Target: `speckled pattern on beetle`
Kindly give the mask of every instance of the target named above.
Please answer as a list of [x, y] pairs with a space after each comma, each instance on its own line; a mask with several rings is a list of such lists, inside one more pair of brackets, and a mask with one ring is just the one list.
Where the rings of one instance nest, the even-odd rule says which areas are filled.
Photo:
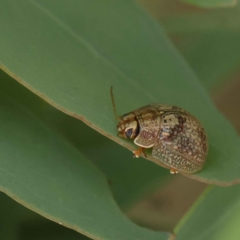
[[145, 148], [152, 148], [152, 156], [168, 166], [173, 174], [178, 172], [189, 173], [194, 173], [201, 170], [205, 162], [208, 150], [208, 143], [206, 133], [202, 125], [196, 118], [186, 111], [181, 108], [174, 106], [156, 104], [152, 104], [135, 110], [124, 115], [119, 118], [120, 120], [117, 126], [118, 132], [118, 136], [128, 139], [134, 139], [134, 143], [140, 147], [138, 150], [133, 151], [135, 157], [139, 157], [143, 153]]

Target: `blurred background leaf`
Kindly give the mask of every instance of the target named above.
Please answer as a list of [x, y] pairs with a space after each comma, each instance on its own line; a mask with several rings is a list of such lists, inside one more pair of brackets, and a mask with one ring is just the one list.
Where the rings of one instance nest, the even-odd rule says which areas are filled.
[[227, 7], [232, 7], [236, 5], [237, 4], [237, 0], [180, 0], [183, 2], [198, 6], [199, 7], [210, 8]]
[[209, 187], [194, 205], [191, 210], [185, 216], [178, 225], [176, 229], [177, 239], [182, 240], [184, 239], [201, 240], [209, 239], [214, 240], [226, 240], [224, 239], [238, 240], [240, 235], [239, 225], [240, 215], [240, 198], [239, 193], [240, 189], [239, 185], [226, 188], [214, 187]]
[[173, 41], [175, 45], [182, 54], [198, 76], [200, 81], [204, 85], [206, 89], [212, 92], [221, 87], [223, 83], [228, 81], [233, 74], [239, 69], [240, 63], [240, 58], [238, 53], [240, 37], [240, 9], [239, 2], [235, 7], [220, 9], [201, 9], [194, 7], [187, 6], [179, 1], [177, 0], [171, 0], [167, 1], [159, 0], [160, 1], [152, 0], [148, 1], [144, 0], [139, 0], [161, 23], [166, 31]]

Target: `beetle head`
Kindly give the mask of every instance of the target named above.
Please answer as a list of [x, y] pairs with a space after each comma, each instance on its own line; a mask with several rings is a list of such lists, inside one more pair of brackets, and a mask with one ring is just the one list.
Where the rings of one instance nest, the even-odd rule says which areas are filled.
[[118, 132], [118, 136], [128, 139], [135, 139], [139, 132], [139, 124], [134, 113], [129, 113], [127, 114], [126, 114], [121, 117], [120, 116], [120, 120], [117, 126]]

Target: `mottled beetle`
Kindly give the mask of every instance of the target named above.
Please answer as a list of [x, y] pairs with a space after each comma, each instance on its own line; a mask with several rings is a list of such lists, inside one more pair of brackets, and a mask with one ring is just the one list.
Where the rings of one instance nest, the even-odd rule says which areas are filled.
[[[122, 116], [118, 117], [119, 122], [117, 126], [118, 136], [128, 139], [134, 139], [134, 143], [140, 147], [138, 150], [133, 151], [135, 157], [139, 157], [143, 153], [145, 148], [152, 148], [152, 156], [160, 161], [169, 167], [172, 174], [176, 174], [179, 171], [185, 173], [194, 173], [200, 171], [204, 164], [208, 150], [208, 143], [206, 133], [202, 125], [196, 118], [186, 111], [181, 108], [174, 106], [163, 105], [157, 104], [153, 104], [137, 109]], [[111, 87], [111, 94], [115, 115], [116, 115], [115, 106]]]

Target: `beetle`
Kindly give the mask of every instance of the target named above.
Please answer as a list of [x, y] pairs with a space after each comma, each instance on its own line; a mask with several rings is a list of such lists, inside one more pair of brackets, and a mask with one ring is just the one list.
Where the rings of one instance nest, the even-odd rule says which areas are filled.
[[[152, 148], [152, 157], [160, 161], [169, 168], [171, 173], [175, 174], [179, 172], [186, 173], [195, 173], [201, 170], [205, 162], [208, 151], [208, 141], [206, 133], [201, 123], [191, 114], [180, 107], [160, 104], [152, 104], [140, 108], [123, 115], [124, 116], [117, 117], [119, 121], [117, 125], [118, 135], [119, 136], [126, 139], [132, 139], [139, 148], [133, 152], [135, 157], [139, 157], [142, 153], [146, 156], [144, 150], [148, 148]], [[111, 95], [115, 116], [117, 116], [115, 106], [112, 90], [111, 87]]]

